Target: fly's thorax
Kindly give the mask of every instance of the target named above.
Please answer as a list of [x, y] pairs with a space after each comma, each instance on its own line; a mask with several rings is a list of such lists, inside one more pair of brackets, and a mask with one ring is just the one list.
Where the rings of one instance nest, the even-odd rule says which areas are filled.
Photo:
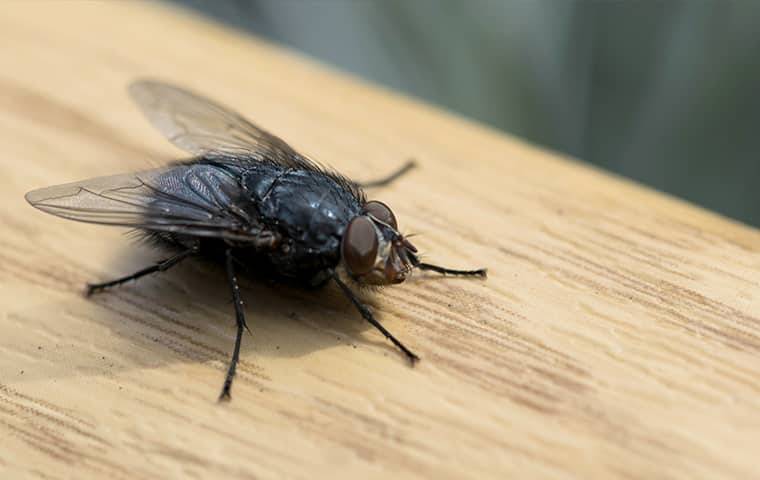
[[362, 212], [350, 221], [343, 236], [341, 244], [341, 266], [356, 282], [373, 285], [385, 285], [403, 282], [412, 271], [416, 248], [398, 232], [396, 220], [391, 210], [383, 203], [376, 201], [369, 201], [363, 207]]
[[356, 198], [330, 177], [319, 172], [306, 171], [264, 166], [247, 172], [246, 183], [250, 198], [260, 213], [263, 222], [280, 231], [283, 235], [306, 248], [321, 250], [333, 248], [337, 251], [342, 236], [348, 222], [359, 213], [361, 207]]

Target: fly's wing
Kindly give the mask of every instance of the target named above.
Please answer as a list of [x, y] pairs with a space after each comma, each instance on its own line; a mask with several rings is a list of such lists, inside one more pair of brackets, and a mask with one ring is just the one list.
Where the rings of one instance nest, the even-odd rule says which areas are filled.
[[255, 219], [248, 218], [242, 210], [233, 208], [233, 202], [239, 187], [234, 176], [210, 165], [182, 165], [113, 176], [100, 177], [31, 191], [24, 196], [31, 205], [43, 211], [63, 218], [91, 223], [124, 226], [149, 230], [245, 240], [255, 237], [257, 232]]
[[268, 161], [287, 167], [309, 169], [317, 168], [310, 160], [297, 152], [283, 140], [254, 125], [237, 113], [208, 99], [181, 88], [153, 80], [139, 80], [130, 85], [129, 91], [133, 99], [152, 124], [174, 145], [194, 155], [201, 156], [220, 156], [252, 161]]

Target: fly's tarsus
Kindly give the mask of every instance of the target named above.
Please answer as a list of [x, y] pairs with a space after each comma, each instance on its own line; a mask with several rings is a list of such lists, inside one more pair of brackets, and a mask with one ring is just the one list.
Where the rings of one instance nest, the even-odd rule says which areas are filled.
[[487, 278], [487, 269], [485, 268], [470, 270], [464, 270], [452, 269], [436, 265], [425, 263], [420, 263], [416, 265], [420, 270], [433, 271], [443, 275], [466, 276], [478, 276], [483, 278]]
[[250, 331], [245, 320], [244, 308], [240, 293], [240, 289], [234, 267], [235, 261], [231, 249], [228, 248], [225, 253], [226, 259], [226, 267], [229, 285], [231, 290], [234, 306], [237, 326], [235, 342], [232, 355], [222, 390], [218, 399], [221, 402], [231, 400], [231, 388], [236, 373], [236, 369], [239, 359], [242, 338], [244, 330]]
[[378, 321], [374, 317], [372, 313], [366, 305], [360, 301], [356, 295], [337, 275], [332, 276], [336, 283], [357, 309], [365, 320], [366, 320], [377, 329], [398, 348], [404, 353], [412, 366], [421, 359], [410, 350], [401, 342], [397, 339]]
[[109, 281], [100, 283], [89, 283], [86, 285], [85, 296], [87, 297], [112, 287], [120, 285], [130, 281], [136, 280], [142, 277], [153, 273], [165, 271], [181, 262], [183, 260], [196, 253], [196, 249], [188, 249], [177, 254], [167, 259], [156, 262], [156, 264], [142, 269], [132, 274]]
[[416, 167], [417, 165], [416, 160], [409, 160], [401, 167], [385, 177], [371, 181], [361, 182], [357, 182], [356, 185], [363, 188], [371, 188], [385, 186], [391, 183]]

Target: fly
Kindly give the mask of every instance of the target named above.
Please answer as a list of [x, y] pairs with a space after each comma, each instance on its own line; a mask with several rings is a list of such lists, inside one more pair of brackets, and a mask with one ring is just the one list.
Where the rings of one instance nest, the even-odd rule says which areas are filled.
[[64, 218], [85, 222], [134, 228], [171, 255], [165, 259], [122, 278], [87, 285], [87, 296], [150, 274], [165, 271], [191, 257], [201, 257], [224, 264], [234, 305], [237, 330], [233, 351], [219, 400], [229, 399], [246, 323], [236, 269], [241, 264], [272, 280], [313, 288], [334, 282], [361, 314], [414, 364], [419, 358], [379, 323], [353, 290], [364, 285], [389, 285], [403, 282], [415, 268], [444, 274], [486, 277], [486, 269], [456, 270], [422, 262], [414, 245], [399, 232], [396, 217], [387, 205], [377, 200], [368, 201], [362, 188], [387, 185], [413, 167], [411, 162], [388, 177], [360, 184], [313, 162], [280, 139], [254, 125], [232, 110], [184, 89], [156, 81], [141, 80], [128, 87], [132, 98], [148, 119], [171, 143], [192, 155], [190, 160], [177, 162], [161, 168], [97, 178], [27, 192], [26, 200], [37, 209]]

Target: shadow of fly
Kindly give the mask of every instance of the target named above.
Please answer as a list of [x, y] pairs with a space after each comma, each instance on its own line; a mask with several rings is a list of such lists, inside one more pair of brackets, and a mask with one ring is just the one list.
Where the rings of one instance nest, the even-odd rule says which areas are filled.
[[414, 245], [399, 232], [396, 217], [387, 205], [377, 200], [368, 201], [361, 187], [384, 186], [414, 167], [411, 161], [386, 178], [360, 184], [320, 165], [301, 154], [279, 138], [255, 126], [235, 112], [187, 90], [156, 81], [143, 80], [132, 83], [128, 92], [149, 120], [171, 143], [191, 154], [193, 159], [150, 170], [97, 178], [35, 190], [25, 196], [33, 207], [57, 216], [78, 221], [134, 228], [153, 244], [170, 253], [167, 258], [122, 278], [87, 285], [87, 296], [155, 272], [163, 272], [189, 258], [199, 256], [224, 264], [233, 301], [237, 328], [235, 344], [219, 400], [229, 399], [246, 323], [236, 269], [242, 265], [265, 278], [313, 289], [334, 281], [362, 316], [405, 354], [412, 366], [419, 358], [383, 326], [354, 292], [365, 285], [381, 286], [403, 282], [415, 268], [444, 274], [485, 277], [486, 269], [456, 270], [422, 262]]

